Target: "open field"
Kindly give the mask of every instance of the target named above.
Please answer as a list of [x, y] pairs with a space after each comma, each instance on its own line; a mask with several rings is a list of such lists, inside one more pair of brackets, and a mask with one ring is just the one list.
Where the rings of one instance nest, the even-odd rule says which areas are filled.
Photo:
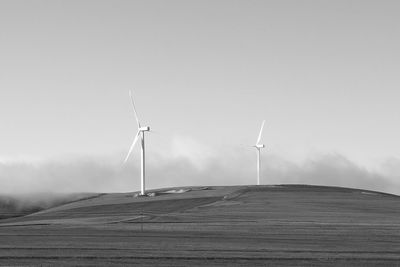
[[80, 265], [105, 266], [113, 265], [164, 266], [194, 266], [198, 265], [219, 266], [368, 266], [400, 266], [400, 197], [371, 191], [344, 188], [297, 185], [248, 186], [197, 188], [180, 194], [157, 194], [153, 197], [132, 197], [133, 194], [106, 194], [48, 209], [23, 217], [0, 220], [0, 265], [40, 265], [44, 266], [59, 265], [73, 266]]

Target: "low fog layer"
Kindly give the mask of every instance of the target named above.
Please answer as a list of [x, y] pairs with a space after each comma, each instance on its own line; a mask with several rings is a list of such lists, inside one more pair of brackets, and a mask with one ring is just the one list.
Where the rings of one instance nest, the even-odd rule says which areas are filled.
[[[90, 158], [86, 157], [70, 159], [49, 160], [38, 163], [0, 163], [0, 195], [13, 195], [43, 193], [108, 192], [130, 192], [140, 190], [140, 156], [136, 152], [126, 165], [122, 165], [123, 153], [118, 155], [100, 158]], [[221, 149], [216, 152], [212, 150], [198, 148], [187, 154], [185, 149], [178, 149], [171, 153], [162, 155], [153, 153], [148, 153], [147, 164], [147, 188], [158, 188], [178, 186], [219, 185], [244, 185], [256, 183], [256, 154], [253, 148]], [[380, 171], [370, 171], [339, 154], [328, 154], [316, 156], [305, 160], [301, 163], [291, 161], [278, 156], [267, 150], [262, 151], [262, 169], [261, 180], [262, 184], [287, 184], [291, 183], [351, 187], [400, 194], [400, 181], [399, 177], [400, 161], [395, 159], [389, 160], [384, 163]]]

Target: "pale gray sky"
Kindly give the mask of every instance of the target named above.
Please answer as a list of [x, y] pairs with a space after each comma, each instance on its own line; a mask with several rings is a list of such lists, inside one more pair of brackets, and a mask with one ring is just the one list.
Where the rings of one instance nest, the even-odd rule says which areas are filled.
[[148, 124], [157, 132], [147, 137], [148, 153], [204, 158], [223, 148], [237, 148], [247, 158], [255, 156], [239, 145], [251, 145], [255, 142], [261, 121], [266, 120], [263, 142], [268, 146], [262, 153], [277, 155], [295, 163], [316, 154], [337, 153], [366, 168], [377, 168], [388, 160], [400, 159], [399, 86], [400, 48], [400, 3], [396, 1], [231, 1], [100, 1], [32, 1], [0, 0], [0, 159], [5, 162], [44, 160], [72, 155], [94, 157], [109, 155], [122, 160], [136, 130], [127, 92], [133, 88], [139, 114], [144, 124]]

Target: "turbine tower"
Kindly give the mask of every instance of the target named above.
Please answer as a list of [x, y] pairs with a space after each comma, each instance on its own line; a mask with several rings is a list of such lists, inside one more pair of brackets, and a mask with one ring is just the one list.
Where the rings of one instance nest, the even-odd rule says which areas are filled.
[[136, 143], [140, 136], [141, 142], [141, 194], [139, 195], [145, 195], [145, 134], [143, 134], [147, 131], [150, 131], [150, 127], [147, 126], [143, 127], [141, 125], [138, 117], [133, 99], [132, 93], [133, 92], [129, 91], [130, 98], [138, 128], [138, 130], [133, 141], [128, 153], [124, 161], [124, 165], [126, 163], [130, 156]]
[[257, 150], [257, 185], [260, 185], [260, 170], [261, 166], [260, 153], [261, 148], [264, 148], [265, 146], [264, 144], [260, 144], [261, 137], [263, 129], [265, 123], [265, 119], [262, 123], [261, 127], [257, 140], [256, 144], [254, 146]]

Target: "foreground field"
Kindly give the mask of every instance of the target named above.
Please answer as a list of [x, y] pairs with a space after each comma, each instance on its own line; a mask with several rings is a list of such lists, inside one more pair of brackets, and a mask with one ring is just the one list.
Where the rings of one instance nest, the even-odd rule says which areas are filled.
[[342, 188], [294, 185], [193, 188], [189, 191], [177, 194], [160, 192], [152, 197], [134, 197], [130, 194], [107, 194], [49, 209], [23, 217], [0, 220], [0, 265], [61, 265], [72, 266], [81, 265], [104, 266], [114, 265], [161, 266], [194, 266], [198, 265], [219, 266], [374, 266], [400, 266], [400, 197], [376, 192]]

